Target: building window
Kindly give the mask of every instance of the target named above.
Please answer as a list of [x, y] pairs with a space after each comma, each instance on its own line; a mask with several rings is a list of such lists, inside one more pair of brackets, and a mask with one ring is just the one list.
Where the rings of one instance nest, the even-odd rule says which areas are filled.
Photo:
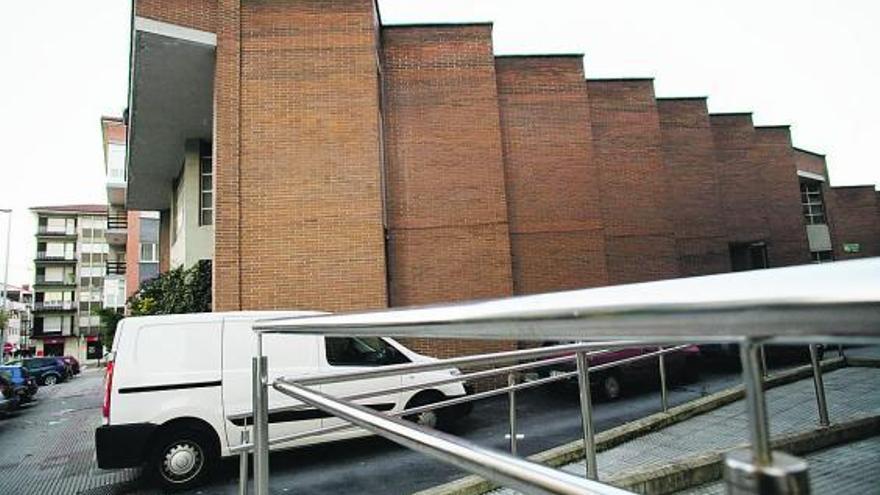
[[199, 164], [200, 180], [199, 184], [200, 188], [199, 203], [199, 225], [204, 226], [213, 225], [213, 162], [210, 150], [210, 145], [204, 143], [201, 147], [200, 160]]
[[800, 185], [801, 191], [802, 209], [805, 220], [808, 225], [822, 224], [826, 224], [821, 182], [815, 181], [802, 181]]
[[140, 243], [140, 261], [154, 263], [159, 261], [158, 258], [157, 243]]
[[832, 251], [817, 251], [812, 253], [813, 262], [818, 264], [825, 263], [833, 261]]

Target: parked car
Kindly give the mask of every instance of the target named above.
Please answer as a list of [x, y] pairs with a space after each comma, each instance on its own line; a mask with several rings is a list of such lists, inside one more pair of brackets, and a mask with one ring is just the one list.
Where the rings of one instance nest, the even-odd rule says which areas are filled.
[[[592, 387], [605, 398], [611, 400], [619, 398], [628, 387], [654, 380], [659, 384], [659, 357], [638, 359], [605, 369], [590, 372], [590, 382]], [[695, 381], [699, 375], [701, 353], [699, 347], [693, 345], [680, 350], [668, 353], [664, 357], [667, 375], [670, 380]], [[598, 366], [634, 358], [657, 351], [658, 347], [629, 347], [587, 357], [590, 366]], [[538, 369], [539, 375], [546, 377], [576, 371], [576, 364], [573, 360]], [[577, 378], [571, 378], [568, 383], [575, 383]], [[548, 343], [544, 345], [558, 345], [558, 343]]]
[[21, 403], [26, 403], [32, 401], [38, 390], [38, 385], [36, 381], [25, 367], [21, 366], [6, 365], [0, 367], [0, 376], [2, 376], [12, 383], [19, 397]]
[[71, 376], [80, 374], [81, 370], [80, 363], [75, 357], [71, 356], [63, 356], [62, 358], [66, 364], [70, 366]]
[[20, 365], [27, 369], [39, 384], [51, 386], [66, 380], [70, 375], [69, 367], [62, 358], [54, 357], [38, 357], [34, 358], [24, 359], [10, 362], [9, 365]]
[[20, 401], [19, 397], [12, 382], [0, 374], [0, 413], [6, 414], [18, 408]]
[[[96, 429], [95, 438], [98, 467], [108, 469], [146, 465], [146, 472], [166, 490], [186, 489], [202, 482], [221, 457], [232, 456], [231, 448], [242, 444], [242, 434], [252, 422], [251, 358], [257, 350], [252, 325], [259, 318], [304, 316], [311, 313], [246, 312], [138, 317], [122, 319], [116, 332], [105, 374], [104, 424]], [[390, 338], [344, 338], [286, 334], [264, 336], [263, 347], [268, 359], [270, 381], [280, 376], [304, 377], [367, 369], [390, 364], [431, 362], [435, 359], [420, 355]], [[289, 410], [299, 402], [269, 387], [269, 439], [345, 423], [316, 409]], [[398, 392], [358, 401], [377, 410], [393, 412], [467, 394], [463, 384], [453, 383]], [[459, 370], [449, 369], [322, 385], [319, 389], [336, 397], [419, 384], [459, 375]], [[369, 435], [364, 429], [348, 429], [273, 445], [275, 450]], [[458, 408], [419, 415], [412, 419], [430, 427], [454, 421], [466, 409]]]

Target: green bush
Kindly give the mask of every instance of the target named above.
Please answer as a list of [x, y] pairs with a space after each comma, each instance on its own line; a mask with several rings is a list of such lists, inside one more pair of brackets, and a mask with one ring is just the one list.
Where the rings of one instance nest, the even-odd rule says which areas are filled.
[[211, 260], [202, 260], [191, 268], [185, 269], [178, 267], [142, 283], [140, 288], [128, 301], [132, 316], [167, 314], [175, 314], [209, 312], [213, 309], [211, 296], [212, 288]]
[[[131, 316], [210, 312], [212, 308], [212, 266], [210, 260], [202, 260], [187, 270], [180, 267], [170, 270], [142, 283], [138, 291], [131, 296], [127, 302]], [[119, 321], [124, 317], [112, 309], [101, 310], [100, 316], [105, 328], [102, 338], [104, 345], [110, 348]]]

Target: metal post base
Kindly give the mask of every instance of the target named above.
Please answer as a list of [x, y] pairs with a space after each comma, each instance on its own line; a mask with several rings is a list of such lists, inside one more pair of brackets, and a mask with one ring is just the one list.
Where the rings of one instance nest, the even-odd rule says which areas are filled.
[[805, 495], [810, 493], [807, 462], [802, 459], [777, 451], [773, 451], [771, 464], [765, 465], [759, 465], [754, 462], [752, 449], [748, 448], [731, 451], [725, 456], [724, 475], [726, 486], [726, 494], [731, 495]]

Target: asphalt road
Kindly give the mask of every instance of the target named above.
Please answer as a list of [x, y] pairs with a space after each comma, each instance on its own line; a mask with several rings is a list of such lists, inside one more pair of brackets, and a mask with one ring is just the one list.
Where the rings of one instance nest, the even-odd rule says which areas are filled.
[[[159, 492], [148, 486], [138, 470], [105, 471], [97, 468], [94, 461], [93, 430], [100, 424], [101, 374], [97, 371], [87, 371], [70, 382], [51, 387], [41, 387], [37, 402], [0, 421], [0, 494], [150, 494]], [[274, 453], [270, 460], [272, 493], [340, 494], [347, 493], [392, 495], [409, 493], [458, 478], [466, 473], [382, 439], [374, 437]], [[518, 396], [518, 419], [520, 430], [526, 437], [519, 443], [520, 454], [528, 455], [580, 438], [579, 408], [575, 391], [543, 388], [521, 392]], [[472, 414], [456, 425], [453, 433], [485, 446], [506, 449], [507, 413], [506, 397], [478, 401]], [[647, 386], [613, 402], [596, 402], [594, 413], [598, 432], [658, 411], [660, 406], [658, 388]], [[679, 404], [736, 384], [740, 374], [729, 369], [714, 371], [704, 370], [699, 383], [674, 386], [670, 392], [671, 404]], [[190, 493], [197, 494], [237, 494], [238, 463], [236, 459], [225, 461], [210, 484]]]

